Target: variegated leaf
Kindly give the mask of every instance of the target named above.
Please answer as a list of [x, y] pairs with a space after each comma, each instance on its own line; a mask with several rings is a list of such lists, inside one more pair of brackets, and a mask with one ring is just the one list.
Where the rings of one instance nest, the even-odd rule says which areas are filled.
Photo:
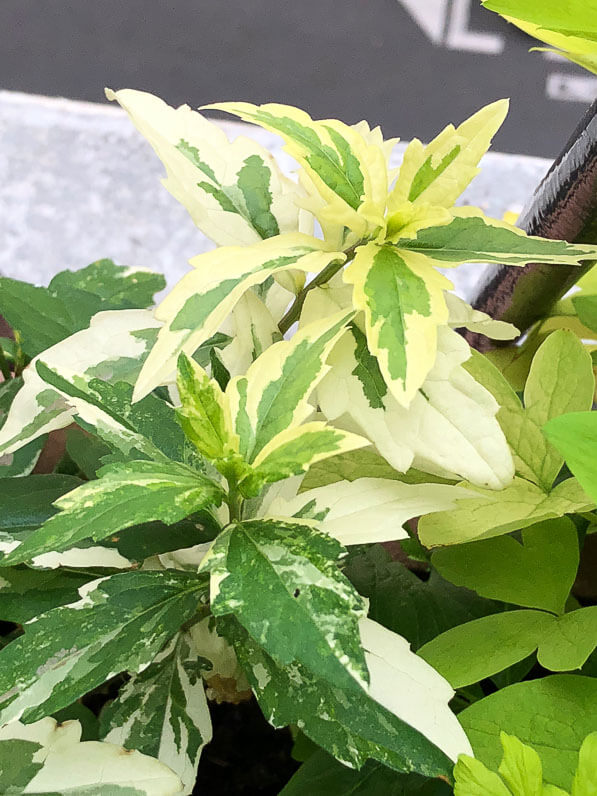
[[221, 458], [238, 449], [238, 442], [234, 437], [229, 409], [223, 393], [216, 381], [210, 378], [198, 364], [181, 354], [178, 361], [178, 376], [177, 383], [181, 406], [177, 411], [177, 416], [186, 435], [204, 456], [212, 460]]
[[435, 362], [437, 346], [437, 327], [448, 322], [448, 314], [443, 291], [452, 287], [448, 279], [434, 269], [426, 257], [416, 253], [397, 249], [389, 245], [379, 246], [373, 242], [357, 249], [355, 258], [344, 272], [344, 280], [353, 286], [354, 307], [365, 312], [368, 347], [377, 358], [384, 378], [396, 400], [405, 407], [409, 405]]
[[461, 336], [446, 327], [439, 327], [439, 349], [435, 364], [408, 409], [403, 408], [389, 392], [375, 360], [368, 351], [364, 335], [353, 325], [352, 334], [347, 335], [338, 343], [329, 360], [332, 369], [318, 387], [317, 396], [322, 411], [329, 420], [365, 434], [389, 463], [398, 471], [405, 472], [412, 467], [449, 478], [466, 477], [471, 483], [499, 490], [512, 481], [514, 467], [507, 443], [496, 417], [499, 407], [492, 395], [469, 375], [462, 365], [470, 356], [470, 349]]
[[486, 490], [461, 484], [477, 493], [478, 497], [457, 498], [457, 508], [426, 516], [419, 521], [418, 529], [421, 542], [428, 547], [452, 545], [490, 538], [522, 529], [543, 520], [594, 509], [595, 505], [584, 492], [576, 480], [571, 478], [560, 483], [549, 493], [532, 483], [517, 477], [510, 485], [499, 491]]
[[321, 421], [313, 421], [297, 427], [291, 427], [279, 433], [262, 449], [253, 462], [254, 476], [268, 483], [277, 481], [306, 472], [312, 464], [340, 453], [364, 447], [370, 444], [368, 440], [346, 431], [334, 428]]
[[0, 723], [22, 718], [26, 723], [35, 721], [64, 707], [120, 672], [127, 671], [134, 674], [144, 669], [184, 622], [193, 616], [206, 592], [206, 579], [197, 575], [168, 571], [124, 572], [88, 583], [79, 590], [82, 599], [74, 603], [51, 610], [26, 624], [26, 633], [13, 641], [0, 651]]
[[174, 108], [149, 93], [127, 89], [116, 92], [106, 89], [108, 99], [118, 101], [141, 134], [147, 139], [166, 168], [167, 178], [163, 180], [164, 186], [187, 210], [198, 227], [219, 245], [250, 245], [260, 240], [286, 232], [295, 232], [299, 227], [298, 186], [283, 175], [269, 152], [250, 138], [239, 137], [231, 143], [222, 129], [185, 105]]
[[342, 545], [367, 544], [408, 538], [409, 534], [402, 527], [407, 520], [436, 511], [454, 509], [457, 497], [466, 497], [467, 491], [449, 485], [433, 484], [409, 484], [382, 478], [359, 478], [351, 482], [342, 481], [306, 491], [289, 500], [280, 498], [273, 500], [267, 509], [267, 515], [274, 517], [294, 517], [313, 522], [318, 528], [338, 540]]
[[194, 446], [188, 441], [176, 420], [174, 408], [169, 403], [154, 395], [149, 395], [140, 402], [132, 404], [133, 386], [125, 382], [118, 382], [114, 384], [93, 378], [88, 381], [73, 376], [74, 384], [39, 361], [36, 365], [36, 370], [46, 383], [59, 392], [72, 408], [76, 422], [86, 430], [101, 438], [115, 452], [117, 460], [146, 458], [158, 461], [174, 460], [195, 465], [199, 464]]
[[45, 351], [33, 360], [23, 373], [23, 386], [14, 399], [5, 422], [0, 431], [0, 454], [12, 453], [47, 432], [68, 426], [77, 412], [63, 394], [49, 386], [37, 373], [36, 364], [41, 361], [61, 372], [65, 378], [82, 383], [98, 376], [114, 381], [134, 380], [148, 351], [156, 337], [158, 324], [149, 310], [119, 310], [98, 313], [91, 321], [89, 329], [78, 332]]
[[170, 641], [149, 666], [126, 683], [116, 699], [103, 708], [100, 719], [100, 735], [105, 741], [139, 751], [161, 761], [181, 778], [186, 795], [192, 793], [196, 778], [199, 759], [203, 748], [212, 738], [211, 721], [200, 670], [200, 662], [187, 635], [180, 633]]
[[101, 540], [123, 529], [137, 524], [158, 520], [168, 524], [174, 523], [199, 510], [222, 503], [223, 493], [216, 484], [192, 469], [176, 462], [153, 462], [144, 460], [105, 466], [98, 471], [99, 478], [85, 483], [55, 501], [55, 506], [61, 510], [19, 544], [14, 546], [0, 561], [0, 566], [8, 566], [30, 560], [44, 553], [67, 550], [83, 539]]
[[478, 163], [489, 147], [493, 137], [503, 122], [508, 112], [508, 100], [501, 100], [483, 108], [456, 128], [450, 124], [426, 147], [417, 139], [412, 140], [406, 149], [396, 184], [388, 198], [389, 226], [393, 226], [391, 216], [409, 203], [424, 205], [435, 205], [449, 209], [478, 172]]
[[371, 757], [398, 771], [415, 771], [427, 776], [449, 776], [453, 759], [471, 747], [463, 731], [447, 704], [454, 693], [448, 683], [427, 664], [410, 651], [407, 641], [366, 618], [359, 623], [361, 638], [371, 676], [370, 685], [361, 688], [344, 690], [335, 682], [318, 678], [298, 663], [281, 668], [239, 627], [227, 621], [224, 630], [232, 640], [265, 716], [276, 728], [296, 723], [306, 735], [346, 765], [359, 768]]
[[329, 353], [342, 333], [353, 313], [341, 312], [309, 325], [295, 334], [290, 341], [281, 341], [270, 347], [251, 365], [246, 375], [233, 379], [225, 392], [231, 406], [234, 428], [240, 439], [240, 450], [248, 462], [254, 462], [257, 456], [274, 437], [287, 429], [300, 425], [312, 412], [312, 408], [308, 403], [309, 396], [330, 367], [325, 364]]
[[398, 248], [424, 254], [439, 266], [444, 267], [470, 262], [490, 262], [516, 266], [530, 263], [577, 264], [584, 260], [597, 259], [597, 247], [578, 244], [569, 244], [563, 241], [528, 236], [520, 229], [504, 221], [488, 218], [475, 208], [459, 208], [452, 211], [453, 219], [450, 223], [439, 226], [429, 226], [418, 231], [415, 238], [398, 238], [396, 244]]
[[0, 787], [3, 793], [66, 795], [94, 794], [98, 796], [172, 796], [183, 793], [181, 780], [172, 770], [158, 760], [130, 748], [125, 749], [111, 743], [92, 741], [80, 741], [82, 729], [79, 721], [70, 720], [59, 723], [53, 718], [48, 717], [27, 725], [14, 721], [0, 728], [0, 755], [5, 747], [12, 752], [16, 764], [12, 770], [0, 772]]
[[263, 519], [249, 521], [230, 526], [218, 538], [199, 570], [211, 570], [211, 608], [215, 616], [234, 615], [241, 624], [280, 665], [288, 665], [297, 661], [316, 675], [349, 688], [368, 683], [368, 674], [358, 634], [358, 620], [365, 616], [365, 603], [339, 569], [336, 563], [344, 550], [335, 540], [305, 525]]
[[[247, 121], [255, 123], [282, 136], [286, 143], [286, 149], [304, 169], [303, 184], [313, 196], [312, 186], [322, 199], [303, 204], [314, 213], [320, 222], [328, 240], [333, 240], [335, 245], [342, 247], [350, 245], [382, 228], [388, 182], [386, 152], [379, 144], [378, 137], [358, 126], [352, 127], [335, 120], [314, 121], [306, 112], [290, 106], [277, 104], [256, 105], [229, 102], [205, 106], [234, 114]], [[339, 241], [336, 237], [337, 230], [344, 227], [351, 231], [353, 236], [343, 235]]]
[[297, 233], [279, 236], [247, 247], [226, 247], [203, 254], [190, 261], [195, 268], [177, 284], [155, 311], [156, 318], [166, 323], [160, 331], [157, 341], [143, 367], [135, 388], [135, 400], [139, 399], [170, 378], [175, 369], [178, 356], [182, 351], [189, 356], [206, 340], [216, 332], [242, 296], [249, 288], [263, 282], [278, 271], [293, 269], [317, 272], [333, 261], [344, 262], [344, 253], [326, 250], [324, 242]]

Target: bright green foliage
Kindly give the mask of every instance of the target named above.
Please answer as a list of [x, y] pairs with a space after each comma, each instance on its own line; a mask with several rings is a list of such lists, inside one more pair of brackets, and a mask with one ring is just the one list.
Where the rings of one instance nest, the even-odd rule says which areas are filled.
[[510, 486], [499, 492], [474, 488], [478, 494], [477, 498], [457, 498], [457, 508], [448, 512], [440, 512], [424, 517], [419, 526], [420, 540], [429, 547], [458, 544], [485, 538], [490, 538], [521, 529], [547, 519], [559, 517], [576, 512], [591, 511], [596, 504], [589, 498], [575, 479], [566, 479], [547, 493], [530, 482], [517, 477]]
[[433, 554], [432, 561], [440, 574], [454, 584], [472, 589], [482, 596], [526, 607], [562, 613], [571, 588], [575, 579], [579, 561], [577, 533], [574, 525], [568, 518], [548, 520], [524, 529], [521, 534], [522, 544], [510, 535], [438, 550]]
[[539, 348], [532, 361], [524, 392], [524, 408], [510, 386], [493, 365], [485, 358], [475, 355], [464, 367], [488, 389], [501, 404], [497, 417], [515, 456], [517, 472], [523, 477], [549, 491], [563, 463], [563, 457], [547, 443], [541, 431], [544, 424], [553, 418], [569, 413], [589, 409], [592, 404], [595, 382], [590, 357], [579, 340], [572, 332], [560, 330], [550, 335]]
[[539, 663], [546, 669], [553, 671], [569, 671], [581, 668], [597, 645], [597, 613], [593, 605], [556, 617], [549, 613], [527, 610], [511, 611], [484, 617], [448, 630], [427, 643], [419, 652], [423, 658], [433, 665], [455, 688], [471, 684], [491, 676], [524, 659], [536, 651]]
[[27, 625], [27, 634], [15, 640], [0, 652], [0, 719], [2, 723], [23, 717], [25, 722], [35, 721], [67, 705], [114, 674], [123, 671], [138, 672], [150, 663], [166, 641], [176, 633], [178, 627], [193, 615], [206, 589], [205, 578], [171, 572], [128, 572], [95, 581], [80, 590], [81, 597], [77, 602], [43, 613]]
[[550, 420], [544, 427], [544, 434], [566, 459], [566, 463], [577, 478], [589, 496], [597, 500], [597, 462], [595, 456], [595, 446], [597, 442], [597, 417], [589, 412], [577, 412]]
[[308, 527], [257, 520], [229, 526], [219, 537], [201, 567], [211, 570], [211, 608], [216, 617], [232, 614], [269, 655], [280, 665], [287, 666], [295, 661], [317, 676], [346, 687], [348, 683], [366, 685], [369, 678], [358, 635], [358, 621], [366, 616], [364, 601], [335, 565], [343, 550], [336, 541]]
[[455, 796], [570, 796], [567, 792], [553, 785], [544, 783], [542, 763], [535, 749], [522, 743], [519, 739], [502, 732], [499, 737], [503, 748], [503, 757], [498, 770], [500, 776], [486, 767], [482, 762], [462, 755], [454, 769], [455, 782], [454, 789]]
[[136, 524], [158, 520], [170, 524], [206, 507], [221, 504], [222, 494], [217, 485], [195, 471], [174, 462], [166, 464], [143, 461], [135, 461], [124, 464], [110, 465], [100, 470], [98, 479], [84, 484], [54, 502], [60, 513], [46, 521], [40, 529], [32, 534], [0, 561], [3, 567], [33, 559], [42, 552], [67, 550], [83, 539], [101, 540], [109, 534]]
[[471, 684], [491, 676], [524, 659], [535, 651], [543, 636], [550, 632], [555, 617], [543, 612], [522, 610], [505, 612], [484, 617], [448, 630], [423, 646], [418, 653], [444, 676], [455, 689]]
[[500, 733], [504, 732], [518, 737], [523, 743], [533, 747], [541, 759], [544, 780], [556, 786], [569, 791], [577, 767], [578, 751], [585, 737], [594, 731], [597, 696], [597, 685], [594, 678], [577, 675], [553, 675], [542, 679], [511, 685], [475, 703], [462, 712], [459, 717], [471, 741], [476, 756], [486, 767], [496, 770], [501, 759]]
[[201, 749], [212, 739], [211, 723], [196, 651], [188, 635], [180, 633], [172, 639], [147, 668], [135, 676], [124, 686], [116, 700], [107, 706], [101, 715], [101, 737], [106, 741], [133, 749], [156, 758], [178, 774], [187, 790], [194, 786]]
[[484, 6], [505, 16], [507, 20], [515, 24], [528, 34], [543, 41], [555, 49], [553, 51], [584, 67], [592, 72], [597, 73], [597, 8], [592, 0], [569, 0], [565, 3], [559, 3], [555, 0], [546, 1], [538, 0], [482, 0]]

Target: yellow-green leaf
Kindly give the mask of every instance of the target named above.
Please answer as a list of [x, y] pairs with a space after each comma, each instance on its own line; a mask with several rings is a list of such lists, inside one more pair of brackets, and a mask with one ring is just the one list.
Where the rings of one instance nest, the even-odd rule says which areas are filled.
[[417, 253], [401, 251], [390, 245], [380, 246], [373, 242], [357, 249], [355, 258], [344, 272], [345, 282], [354, 285], [353, 299], [354, 307], [365, 312], [368, 348], [376, 357], [385, 380], [396, 400], [405, 407], [409, 405], [434, 364], [437, 350], [437, 327], [449, 321], [443, 291], [452, 287], [448, 279], [433, 268], [426, 257]]

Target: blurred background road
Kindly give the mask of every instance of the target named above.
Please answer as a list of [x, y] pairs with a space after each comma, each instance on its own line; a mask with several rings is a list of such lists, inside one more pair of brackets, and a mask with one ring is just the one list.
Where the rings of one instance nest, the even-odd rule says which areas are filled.
[[528, 54], [533, 41], [480, 6], [477, 0], [198, 0], [0, 0], [0, 89], [102, 102], [104, 85], [152, 90], [174, 105], [185, 101], [194, 106], [216, 100], [281, 101], [304, 107], [316, 117], [333, 116], [352, 123], [364, 118], [381, 125], [386, 136], [431, 138], [447, 121], [459, 122], [482, 104], [504, 96], [512, 97], [512, 113], [496, 141], [496, 150], [554, 157], [573, 129], [582, 112], [597, 93], [597, 79], [565, 61], [539, 53]]

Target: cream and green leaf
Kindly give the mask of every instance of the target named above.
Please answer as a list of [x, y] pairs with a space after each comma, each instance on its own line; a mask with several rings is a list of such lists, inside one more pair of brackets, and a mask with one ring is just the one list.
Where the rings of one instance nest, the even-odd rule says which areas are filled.
[[148, 310], [103, 311], [93, 317], [88, 328], [71, 335], [34, 358], [23, 373], [23, 385], [12, 402], [5, 422], [0, 430], [0, 454], [12, 453], [47, 432], [69, 426], [78, 408], [64, 393], [50, 386], [35, 369], [38, 362], [44, 362], [49, 368], [59, 371], [64, 378], [81, 386], [98, 377], [111, 382], [124, 381], [134, 382], [156, 337], [159, 324]]
[[99, 470], [97, 479], [85, 483], [54, 501], [59, 513], [52, 517], [0, 560], [0, 566], [9, 566], [29, 560], [49, 551], [63, 551], [86, 539], [100, 541], [110, 534], [134, 525], [158, 520], [166, 524], [172, 524], [199, 510], [220, 505], [224, 494], [215, 483], [191, 468], [176, 462], [131, 461], [123, 464], [107, 465]]
[[330, 351], [343, 333], [352, 313], [342, 312], [304, 327], [288, 341], [280, 341], [271, 346], [255, 360], [245, 375], [236, 377], [230, 381], [225, 391], [198, 365], [181, 355], [179, 359], [178, 390], [182, 406], [177, 412], [183, 429], [202, 455], [213, 461], [217, 469], [227, 477], [238, 479], [242, 494], [255, 496], [265, 484], [306, 472], [311, 465], [326, 458], [368, 445], [367, 439], [317, 420], [304, 423], [314, 413], [308, 399], [329, 368], [326, 362]]
[[219, 536], [199, 569], [211, 571], [211, 609], [215, 616], [232, 615], [281, 667], [297, 662], [316, 675], [347, 688], [368, 685], [369, 676], [359, 638], [358, 621], [366, 616], [366, 604], [336, 565], [344, 551], [340, 544], [327, 535], [307, 526], [272, 520], [262, 519], [231, 525]]
[[[370, 757], [398, 771], [415, 771], [428, 776], [449, 776], [452, 761], [469, 746], [461, 727], [447, 705], [453, 693], [446, 681], [410, 650], [405, 640], [369, 619], [360, 621], [360, 635], [370, 675], [370, 683], [367, 687], [342, 688], [335, 682], [318, 677], [297, 662], [282, 668], [238, 625], [228, 620], [221, 625], [222, 631], [233, 642], [262, 709], [269, 721], [276, 727], [297, 723], [306, 735], [346, 765], [359, 769]], [[407, 692], [411, 698], [407, 700], [403, 698]]]
[[68, 705], [119, 672], [137, 673], [151, 663], [167, 641], [175, 635], [181, 625], [193, 616], [199, 603], [206, 595], [206, 578], [171, 571], [128, 572], [99, 579], [81, 587], [79, 601], [43, 613], [27, 624], [27, 633], [0, 650], [0, 724], [22, 718], [25, 723], [36, 721]]
[[512, 457], [502, 431], [495, 417], [499, 407], [492, 395], [464, 370], [463, 365], [470, 356], [470, 349], [462, 337], [447, 327], [439, 327], [439, 350], [434, 366], [407, 410], [400, 405], [389, 391], [374, 357], [368, 352], [364, 336], [354, 325], [337, 345], [329, 359], [332, 369], [318, 387], [317, 396], [322, 412], [334, 424], [364, 433], [382, 455], [397, 471], [404, 472], [413, 467], [452, 479], [465, 477], [472, 483], [494, 490], [508, 486], [514, 473]]
[[132, 677], [122, 688], [117, 698], [106, 706], [101, 715], [100, 734], [104, 741], [133, 749], [155, 758], [167, 766], [179, 776], [184, 786], [184, 793], [192, 793], [202, 748], [212, 739], [212, 726], [201, 671], [201, 664], [189, 635], [180, 631], [164, 648], [146, 669]]
[[187, 210], [198, 227], [220, 246], [236, 245], [247, 246], [266, 238], [299, 229], [299, 211], [297, 200], [301, 192], [297, 185], [284, 176], [268, 151], [252, 139], [240, 136], [231, 142], [219, 127], [185, 105], [174, 108], [149, 93], [127, 89], [116, 92], [106, 89], [108, 99], [117, 101], [124, 109], [137, 129], [149, 142], [165, 167], [167, 175], [162, 184]]
[[157, 341], [144, 364], [135, 387], [135, 399], [139, 400], [160, 384], [166, 383], [175, 371], [177, 358], [181, 352], [191, 356], [199, 346], [217, 332], [247, 290], [279, 272], [291, 269], [298, 269], [305, 272], [321, 270], [333, 262], [343, 263], [345, 257], [344, 253], [328, 250], [323, 242], [299, 233], [290, 233], [246, 247], [223, 247], [199, 256], [190, 261], [195, 268], [177, 284], [156, 309], [155, 317], [164, 324], [158, 335]]
[[0, 787], [5, 794], [29, 793], [34, 794], [60, 794], [78, 796], [85, 794], [100, 796], [173, 796], [183, 793], [182, 782], [173, 770], [153, 757], [134, 749], [111, 743], [92, 740], [81, 740], [83, 728], [78, 720], [57, 721], [53, 718], [47, 717], [30, 724], [13, 721], [0, 728]]
[[352, 481], [342, 480], [323, 486], [305, 491], [289, 499], [276, 497], [261, 508], [271, 517], [294, 517], [313, 525], [336, 539], [343, 545], [368, 544], [409, 538], [409, 533], [402, 527], [407, 520], [432, 512], [445, 510], [453, 505], [458, 496], [465, 496], [464, 491], [445, 484], [410, 484], [383, 478], [362, 477]]
[[[386, 153], [381, 145], [372, 142], [372, 136], [357, 126], [352, 127], [336, 120], [314, 121], [306, 112], [287, 105], [271, 104], [256, 106], [249, 103], [219, 103], [205, 107], [233, 113], [246, 121], [252, 122], [280, 135], [286, 143], [286, 149], [299, 163], [307, 179], [304, 184], [312, 184], [323, 203], [321, 207], [313, 198], [305, 205], [316, 214], [329, 241], [334, 245], [351, 245], [378, 232], [384, 225], [384, 215], [388, 181]], [[339, 234], [342, 227], [346, 228], [340, 239]]]

